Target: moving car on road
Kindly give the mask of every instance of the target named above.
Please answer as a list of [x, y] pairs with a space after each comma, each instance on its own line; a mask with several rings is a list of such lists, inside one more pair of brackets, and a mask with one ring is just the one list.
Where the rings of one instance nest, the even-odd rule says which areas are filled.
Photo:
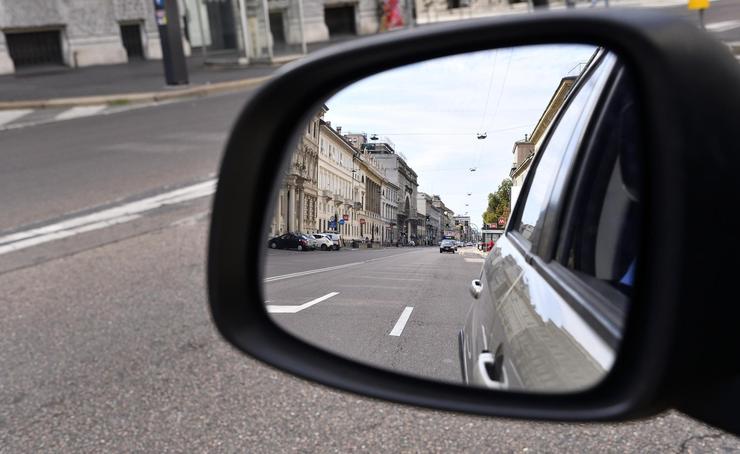
[[457, 250], [457, 246], [454, 240], [443, 240], [440, 245], [440, 253], [446, 252], [450, 252], [455, 253]]
[[273, 238], [269, 240], [268, 245], [270, 249], [296, 249], [300, 251], [309, 250], [310, 248], [308, 239], [302, 235], [290, 232]]

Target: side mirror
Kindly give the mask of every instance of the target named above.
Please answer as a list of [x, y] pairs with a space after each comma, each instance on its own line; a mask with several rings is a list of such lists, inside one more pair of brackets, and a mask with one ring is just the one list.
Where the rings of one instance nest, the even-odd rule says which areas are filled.
[[[213, 210], [209, 245], [209, 301], [215, 325], [235, 348], [287, 372], [341, 389], [383, 399], [474, 414], [568, 421], [618, 420], [653, 414], [670, 407], [737, 433], [739, 342], [735, 319], [730, 315], [740, 218], [727, 214], [740, 199], [735, 173], [740, 170], [735, 131], [740, 116], [740, 68], [726, 49], [690, 24], [651, 12], [622, 10], [608, 13], [550, 13], [425, 27], [356, 41], [314, 54], [283, 69], [252, 97], [236, 122], [222, 164]], [[575, 87], [554, 93], [529, 128], [539, 123], [544, 109], [553, 120], [508, 146], [486, 148], [502, 131], [471, 125], [470, 147], [481, 147], [481, 154], [506, 154], [505, 176], [518, 178], [517, 169], [529, 162], [533, 170], [516, 181], [521, 186], [503, 234], [483, 266], [483, 257], [471, 248], [465, 254], [442, 255], [435, 252], [445, 230], [431, 235], [417, 204], [423, 198], [411, 181], [436, 182], [441, 189], [445, 177], [431, 176], [435, 156], [415, 154], [410, 167], [392, 141], [383, 141], [383, 130], [368, 131], [374, 147], [360, 147], [361, 153], [353, 154], [353, 143], [337, 124], [328, 125], [321, 112], [359, 112], [360, 101], [378, 103], [374, 114], [363, 119], [375, 122], [396, 117], [398, 109], [383, 109], [390, 97], [370, 81], [397, 82], [400, 86], [385, 85], [412, 106], [422, 98], [410, 96], [463, 68], [469, 75], [494, 74], [482, 90], [484, 124], [488, 110], [498, 105], [495, 70], [513, 85], [547, 80], [545, 72], [517, 73], [520, 64], [557, 54], [558, 46], [588, 46], [591, 57], [566, 85]], [[441, 357], [458, 365], [459, 374], [448, 379], [385, 364], [374, 353], [382, 350], [373, 335], [409, 343], [402, 335], [413, 331], [424, 309], [406, 305], [413, 292], [434, 285], [439, 293], [453, 299], [462, 294], [471, 306], [465, 322], [434, 333]], [[385, 242], [432, 247], [404, 250], [408, 274], [433, 261], [455, 259], [432, 280], [368, 282], [365, 270], [380, 276]], [[291, 250], [268, 250], [262, 238], [293, 229], [305, 233], [333, 233], [337, 250], [306, 252], [296, 257]], [[460, 78], [448, 90], [429, 92], [440, 112], [457, 100], [459, 110], [475, 110]], [[371, 300], [373, 309], [394, 314], [386, 331], [369, 333], [376, 312], [363, 312], [364, 326], [344, 322], [357, 318], [357, 304]], [[464, 182], [488, 178], [491, 187], [501, 180], [480, 160], [459, 164], [455, 159], [448, 160], [465, 173]], [[512, 54], [508, 69], [489, 69], [494, 50]], [[724, 240], [697, 243], [698, 234], [712, 227]], [[336, 102], [344, 94], [365, 86], [364, 98], [354, 98], [358, 103]], [[459, 288], [446, 279], [455, 270], [470, 270]], [[426, 324], [464, 315], [439, 312], [425, 315]], [[510, 49], [556, 49], [555, 54], [510, 53]], [[457, 65], [481, 57], [487, 65]], [[528, 142], [534, 132], [542, 137], [541, 145]], [[360, 237], [372, 248], [352, 247]], [[386, 132], [411, 134], [419, 131], [405, 128]], [[389, 288], [403, 294], [390, 303]], [[439, 305], [459, 312], [459, 304]], [[406, 179], [390, 178], [389, 168]], [[430, 126], [436, 111], [426, 110]], [[547, 361], [534, 364], [527, 354]], [[432, 132], [449, 132], [434, 124]], [[458, 228], [449, 235], [461, 239]], [[687, 358], [697, 366], [687, 370]], [[386, 159], [395, 163], [387, 166], [378, 163]]]

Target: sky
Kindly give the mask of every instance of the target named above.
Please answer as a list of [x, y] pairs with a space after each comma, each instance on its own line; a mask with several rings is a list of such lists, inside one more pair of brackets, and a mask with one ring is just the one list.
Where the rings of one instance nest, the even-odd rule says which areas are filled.
[[[488, 194], [495, 191], [503, 179], [508, 177], [513, 159], [512, 151], [514, 142], [531, 133], [562, 78], [578, 74], [595, 50], [594, 46], [578, 45], [543, 45], [501, 49], [456, 55], [401, 67], [366, 78], [342, 90], [325, 103], [329, 109], [324, 118], [334, 127], [341, 126], [343, 132], [377, 134], [380, 142], [387, 136], [418, 175], [419, 191], [438, 195], [458, 215], [469, 215], [473, 224], [481, 227], [482, 215], [486, 208]], [[477, 133], [487, 133], [487, 138], [478, 140]]]

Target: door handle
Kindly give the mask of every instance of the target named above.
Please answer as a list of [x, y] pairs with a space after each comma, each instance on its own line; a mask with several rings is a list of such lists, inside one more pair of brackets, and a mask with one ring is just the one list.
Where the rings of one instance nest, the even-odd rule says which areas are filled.
[[501, 355], [498, 359], [501, 364], [496, 364], [496, 359], [492, 353], [488, 352], [483, 352], [478, 357], [476, 372], [481, 383], [485, 385], [487, 388], [498, 389], [506, 389], [508, 386], [508, 378], [505, 370], [503, 366], [503, 358]]
[[480, 280], [476, 279], [477, 280], [472, 280], [470, 288], [470, 292], [472, 297], [476, 299], [478, 299], [482, 291], [482, 284]]

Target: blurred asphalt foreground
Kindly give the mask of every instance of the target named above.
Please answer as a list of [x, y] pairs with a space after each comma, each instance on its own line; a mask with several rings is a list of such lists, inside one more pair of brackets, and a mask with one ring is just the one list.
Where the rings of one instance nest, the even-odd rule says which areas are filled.
[[[300, 58], [298, 54], [276, 52], [277, 57], [270, 63], [259, 63], [243, 66], [224, 64], [206, 64], [196, 48], [188, 61], [190, 84], [186, 86], [165, 87], [161, 61], [135, 61], [120, 65], [94, 66], [82, 68], [48, 67], [19, 70], [16, 74], [0, 76], [0, 110], [53, 108], [77, 106], [102, 105], [118, 106], [145, 102], [149, 103], [172, 99], [200, 96], [227, 91], [233, 91], [252, 88], [268, 78], [282, 64]], [[705, 26], [710, 33], [727, 45], [733, 53], [740, 56], [740, 0], [715, 0], [705, 14]], [[417, 17], [418, 27], [429, 23], [499, 15], [527, 13], [527, 4], [523, 2], [479, 11], [460, 8], [446, 16], [432, 16], [420, 12]], [[686, 9], [686, 0], [610, 0], [610, 8], [636, 7], [653, 8], [681, 17], [698, 24], [698, 13]], [[338, 40], [309, 44], [307, 51], [311, 52], [352, 38], [343, 37]], [[561, 10], [566, 8], [565, 1], [552, 1], [550, 10]], [[577, 9], [590, 8], [590, 0], [580, 0], [574, 4]], [[604, 0], [598, 0], [595, 9], [604, 8]]]

